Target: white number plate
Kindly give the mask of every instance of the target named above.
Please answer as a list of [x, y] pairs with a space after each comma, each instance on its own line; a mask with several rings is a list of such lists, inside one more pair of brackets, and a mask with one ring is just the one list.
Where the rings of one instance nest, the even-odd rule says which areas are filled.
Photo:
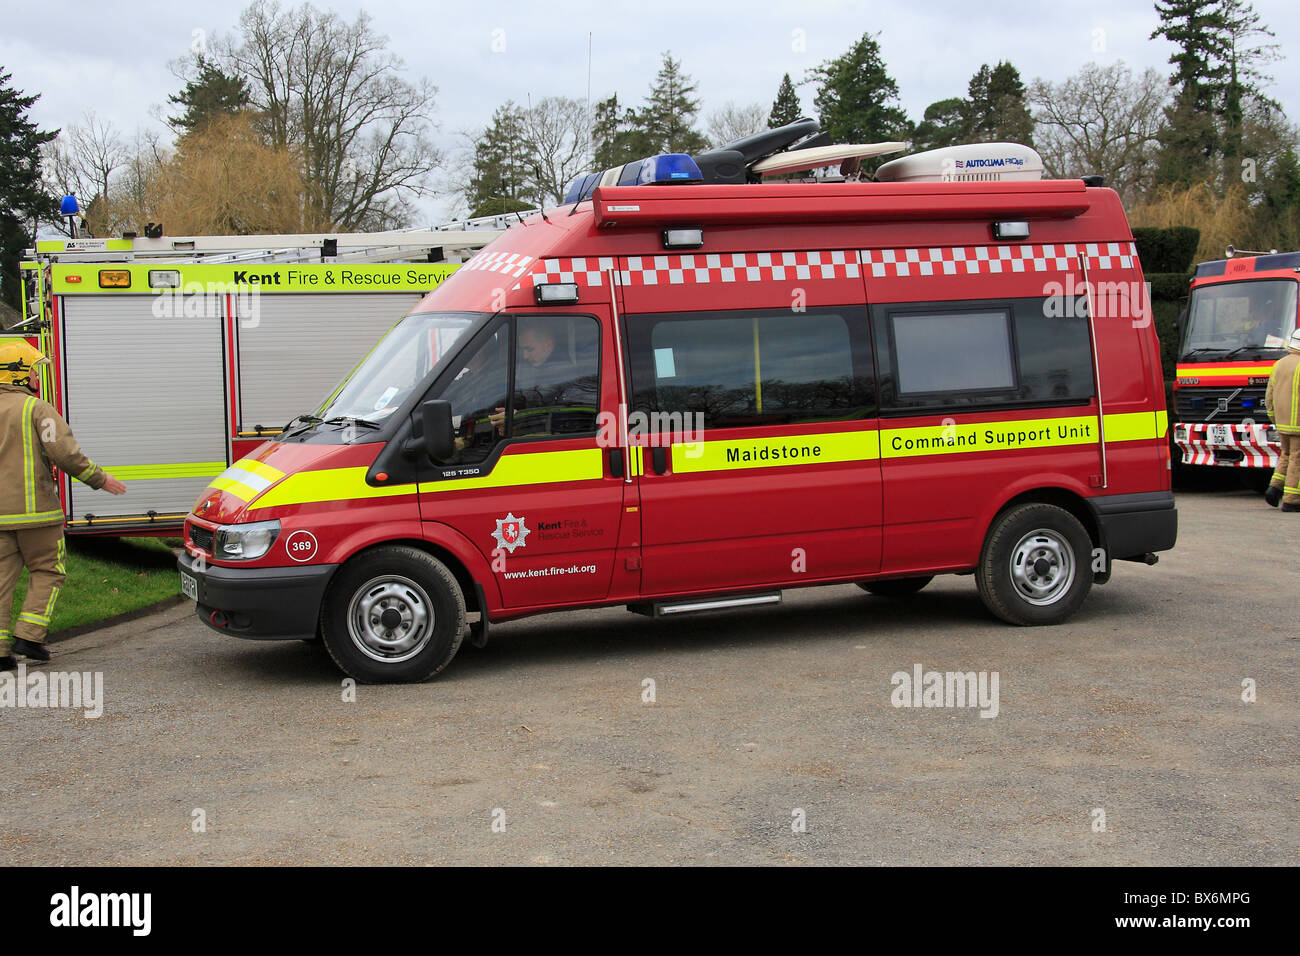
[[198, 601], [198, 584], [197, 579], [183, 572], [180, 572], [181, 592], [186, 596], [193, 600]]
[[1208, 438], [1209, 444], [1219, 446], [1227, 446], [1231, 444], [1228, 426], [1220, 425], [1211, 425], [1209, 428], [1209, 434]]

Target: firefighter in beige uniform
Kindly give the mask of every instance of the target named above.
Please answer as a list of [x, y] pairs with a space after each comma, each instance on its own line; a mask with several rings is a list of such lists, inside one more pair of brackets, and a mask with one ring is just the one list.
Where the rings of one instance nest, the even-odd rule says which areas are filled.
[[1279, 434], [1281, 449], [1277, 466], [1265, 495], [1267, 502], [1276, 507], [1280, 502], [1282, 511], [1300, 511], [1300, 327], [1291, 334], [1288, 344], [1289, 353], [1276, 363], [1270, 376], [1265, 397], [1266, 408]]
[[[51, 471], [51, 463], [93, 488], [123, 495], [126, 485], [106, 473], [83, 454], [68, 425], [52, 406], [38, 397], [37, 366], [49, 361], [25, 342], [0, 346], [0, 670], [16, 667], [13, 650], [37, 661], [50, 660], [44, 641], [59, 589], [65, 579], [63, 527], [64, 515]], [[10, 631], [15, 586], [22, 567], [29, 568], [30, 578], [26, 598], [16, 623]]]

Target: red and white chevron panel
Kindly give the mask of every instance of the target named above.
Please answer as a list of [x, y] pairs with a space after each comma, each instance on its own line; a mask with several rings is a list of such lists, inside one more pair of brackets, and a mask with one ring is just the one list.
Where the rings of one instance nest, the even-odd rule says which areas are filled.
[[[1176, 442], [1183, 453], [1183, 464], [1247, 467], [1276, 469], [1281, 445], [1266, 441], [1261, 428], [1257, 427], [1252, 435], [1248, 435], [1237, 426], [1229, 426], [1229, 434], [1227, 443], [1210, 444], [1208, 440], [1210, 424], [1187, 424], [1187, 440]], [[1215, 454], [1216, 450], [1225, 448], [1240, 450], [1244, 457], [1239, 461], [1220, 461]]]

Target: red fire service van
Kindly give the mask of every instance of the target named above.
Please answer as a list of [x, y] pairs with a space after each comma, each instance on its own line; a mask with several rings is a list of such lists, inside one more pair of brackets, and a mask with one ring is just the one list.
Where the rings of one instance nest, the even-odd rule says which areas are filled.
[[1116, 193], [1081, 180], [1041, 181], [1034, 151], [1010, 143], [959, 147], [886, 162], [868, 182], [850, 162], [841, 181], [787, 178], [794, 171], [893, 150], [902, 144], [828, 148], [807, 120], [698, 156], [662, 155], [576, 180], [564, 205], [509, 228], [397, 323], [318, 410], [214, 478], [188, 515], [180, 581], [211, 628], [243, 638], [321, 638], [341, 670], [361, 681], [421, 681], [446, 667], [464, 639], [486, 642], [490, 624], [549, 611], [619, 604], [654, 617], [780, 602], [782, 589], [855, 582], [876, 595], [911, 595], [940, 573], [971, 574], [989, 611], [1014, 625], [1054, 624], [1069, 616], [1118, 559], [1150, 563], [1177, 538], [1159, 354], [1130, 230]]

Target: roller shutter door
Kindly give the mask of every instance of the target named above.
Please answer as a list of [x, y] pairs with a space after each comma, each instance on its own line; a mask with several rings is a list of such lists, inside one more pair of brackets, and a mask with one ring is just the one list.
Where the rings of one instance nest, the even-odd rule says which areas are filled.
[[71, 481], [70, 520], [81, 523], [90, 512], [96, 519], [147, 514], [186, 514], [208, 482], [227, 466], [224, 362], [219, 308], [225, 297], [186, 299], [190, 312], [206, 311], [203, 315], [155, 316], [155, 296], [64, 296], [62, 322], [66, 417], [85, 453], [129, 486], [125, 496], [114, 496]]
[[416, 293], [328, 293], [320, 294], [262, 294], [255, 299], [256, 313], [240, 316], [238, 331], [240, 405], [239, 428], [251, 432], [257, 425], [277, 429], [297, 415], [315, 410], [379, 339], [424, 297]]

